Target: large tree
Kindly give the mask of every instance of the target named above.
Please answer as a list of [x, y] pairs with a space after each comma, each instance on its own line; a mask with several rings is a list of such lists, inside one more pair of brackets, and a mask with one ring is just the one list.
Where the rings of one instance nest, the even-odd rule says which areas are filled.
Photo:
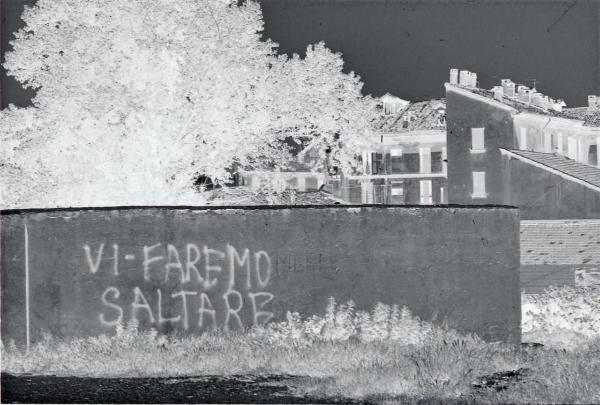
[[351, 167], [355, 151], [368, 132], [374, 104], [370, 97], [362, 97], [359, 77], [342, 72], [342, 57], [327, 50], [323, 44], [308, 47], [306, 58], [278, 56], [276, 43], [261, 40], [263, 22], [259, 4], [248, 0], [239, 6], [222, 0], [39, 0], [34, 7], [24, 10], [25, 27], [18, 32], [4, 63], [7, 71], [25, 86], [37, 89], [32, 108], [9, 108], [0, 113], [0, 206], [46, 206], [164, 204], [200, 203], [192, 187], [193, 179], [201, 173], [216, 182], [228, 182], [231, 167], [282, 168], [291, 158], [286, 139], [323, 150], [324, 156], [334, 156], [342, 167]]

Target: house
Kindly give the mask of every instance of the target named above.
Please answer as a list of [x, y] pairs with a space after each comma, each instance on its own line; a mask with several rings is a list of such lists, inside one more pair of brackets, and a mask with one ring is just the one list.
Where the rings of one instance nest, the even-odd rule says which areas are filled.
[[552, 285], [571, 285], [600, 286], [600, 220], [525, 220], [520, 223], [521, 286], [526, 293], [542, 293], [544, 289]]
[[442, 204], [447, 202], [445, 104], [444, 100], [432, 100], [412, 103], [387, 93], [380, 98], [380, 115], [373, 120], [374, 131], [368, 143], [369, 147], [359, 155], [362, 166], [361, 172], [348, 175], [341, 174], [327, 174], [315, 166], [320, 162], [315, 150], [305, 150], [287, 171], [239, 171], [240, 179], [238, 184], [257, 191], [265, 187], [281, 192], [287, 189], [293, 189], [299, 191], [313, 191], [325, 188], [337, 198], [352, 204]]
[[358, 204], [441, 204], [447, 201], [446, 149], [445, 100], [433, 100], [411, 103], [389, 94], [381, 97], [381, 114], [373, 122], [374, 130], [367, 149], [362, 152], [360, 158], [362, 166], [361, 172], [355, 174], [334, 176], [330, 178], [331, 186], [335, 195], [351, 203]]
[[304, 154], [297, 156], [297, 161], [291, 163], [289, 169], [282, 171], [252, 170], [239, 170], [240, 180], [235, 185], [245, 186], [255, 192], [259, 191], [266, 188], [280, 193], [286, 190], [294, 190], [302, 192], [311, 192], [320, 190], [326, 184], [326, 176], [322, 171], [314, 170], [319, 161], [316, 150], [307, 150]]
[[503, 204], [519, 206], [522, 219], [569, 219], [600, 218], [600, 162], [598, 152], [600, 141], [600, 104], [596, 96], [588, 97], [588, 107], [566, 108], [564, 101], [550, 98], [533, 88], [516, 84], [509, 79], [503, 79], [499, 85], [487, 90], [478, 87], [476, 73], [451, 69], [449, 82], [445, 84], [448, 164], [448, 202], [455, 204]]

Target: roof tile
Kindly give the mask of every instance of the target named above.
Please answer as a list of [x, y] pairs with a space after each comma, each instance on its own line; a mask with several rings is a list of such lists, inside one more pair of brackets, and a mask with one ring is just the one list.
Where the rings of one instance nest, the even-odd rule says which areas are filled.
[[512, 153], [534, 162], [558, 171], [594, 186], [600, 187], [600, 168], [593, 166], [581, 163], [558, 154], [536, 152], [520, 150], [509, 150]]
[[[588, 220], [574, 220], [520, 221], [521, 265], [536, 264], [574, 265], [600, 262], [600, 219], [592, 219]], [[590, 244], [590, 235], [593, 239]]]

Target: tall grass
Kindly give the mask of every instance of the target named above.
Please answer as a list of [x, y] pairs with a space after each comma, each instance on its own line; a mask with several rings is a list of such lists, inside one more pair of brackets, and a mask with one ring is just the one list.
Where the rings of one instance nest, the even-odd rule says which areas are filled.
[[[588, 291], [570, 290], [551, 290], [545, 296], [524, 297], [524, 330], [532, 334], [538, 329], [550, 334], [557, 331], [556, 326], [568, 330], [584, 329], [585, 344], [569, 346], [569, 350], [547, 346], [539, 348], [520, 348], [500, 343], [488, 343], [472, 335], [462, 335], [446, 327], [423, 322], [404, 308], [379, 304], [371, 312], [357, 311], [352, 302], [339, 305], [331, 298], [325, 316], [304, 318], [295, 313], [289, 313], [286, 321], [236, 334], [217, 332], [195, 336], [162, 336], [153, 331], [140, 331], [135, 323], [117, 327], [115, 335], [57, 341], [49, 335], [26, 351], [11, 344], [2, 348], [2, 371], [24, 373], [90, 376], [159, 376], [254, 374], [283, 374], [305, 376], [294, 383], [297, 393], [318, 396], [339, 396], [370, 399], [378, 402], [455, 401], [501, 403], [600, 403], [600, 341], [587, 325], [597, 321], [596, 313], [577, 313], [573, 294], [583, 293], [586, 311], [597, 311], [597, 297]], [[473, 389], [479, 377], [499, 372], [518, 369], [529, 369], [521, 382], [516, 382], [504, 391]]]

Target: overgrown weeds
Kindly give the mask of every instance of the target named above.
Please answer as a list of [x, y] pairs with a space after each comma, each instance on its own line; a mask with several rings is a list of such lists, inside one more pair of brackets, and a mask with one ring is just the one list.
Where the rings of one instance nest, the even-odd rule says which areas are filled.
[[524, 341], [535, 341], [557, 349], [577, 350], [587, 345], [595, 339], [600, 337], [600, 289], [592, 287], [575, 287], [565, 286], [560, 288], [556, 287], [548, 288], [544, 294], [522, 295], [522, 335]]
[[[300, 393], [318, 397], [337, 396], [366, 399], [387, 403], [423, 401], [513, 403], [600, 403], [600, 341], [591, 328], [583, 328], [589, 322], [597, 322], [597, 298], [587, 291], [581, 291], [586, 307], [572, 304], [576, 290], [550, 290], [547, 296], [524, 297], [524, 330], [532, 334], [537, 328], [545, 333], [582, 328], [581, 335], [585, 337], [585, 344], [563, 348], [551, 347], [521, 348], [505, 344], [484, 342], [476, 336], [463, 335], [446, 327], [424, 322], [413, 316], [408, 309], [379, 304], [371, 312], [357, 311], [352, 302], [339, 305], [331, 298], [324, 317], [314, 316], [302, 319], [298, 313], [289, 313], [286, 321], [238, 334], [216, 332], [195, 336], [162, 336], [153, 331], [140, 331], [135, 323], [118, 326], [114, 335], [57, 341], [49, 335], [26, 351], [11, 345], [2, 348], [2, 371], [17, 373], [93, 376], [173, 376], [196, 375], [272, 374], [307, 376], [294, 388]], [[510, 370], [527, 370], [519, 379], [503, 381], [501, 385], [475, 388], [483, 376], [511, 375]]]

